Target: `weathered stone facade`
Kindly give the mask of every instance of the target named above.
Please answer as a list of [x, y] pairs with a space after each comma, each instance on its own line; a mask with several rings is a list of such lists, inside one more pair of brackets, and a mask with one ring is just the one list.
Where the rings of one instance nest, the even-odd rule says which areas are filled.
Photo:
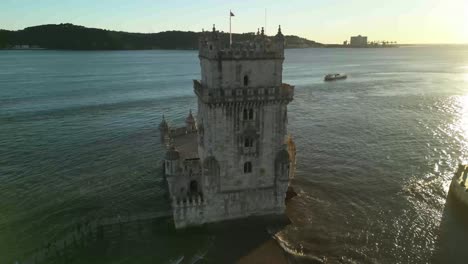
[[295, 147], [291, 137], [287, 138], [287, 106], [293, 99], [294, 87], [282, 82], [282, 76], [284, 56], [284, 38], [280, 29], [272, 42], [265, 36], [262, 29], [251, 41], [244, 43], [235, 43], [230, 47], [224, 47], [219, 38], [217, 31], [213, 28], [213, 32], [206, 32], [201, 36], [199, 44], [199, 54], [201, 69], [201, 80], [194, 80], [194, 91], [198, 98], [197, 122], [190, 111], [184, 128], [170, 129], [164, 118], [160, 125], [161, 137], [168, 147], [164, 163], [165, 174], [172, 199], [175, 227], [179, 228], [206, 223], [255, 215], [274, 214], [283, 214], [285, 209], [285, 197], [290, 178], [294, 177], [295, 161]]
[[468, 207], [468, 165], [466, 165], [460, 164], [457, 171], [452, 179], [452, 180], [449, 193], [452, 193], [456, 199], [460, 201], [463, 204]]

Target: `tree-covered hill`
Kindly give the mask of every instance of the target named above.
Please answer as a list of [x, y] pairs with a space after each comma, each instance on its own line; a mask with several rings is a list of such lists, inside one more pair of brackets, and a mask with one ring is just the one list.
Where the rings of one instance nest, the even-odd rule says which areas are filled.
[[[36, 46], [43, 48], [50, 49], [89, 50], [116, 50], [163, 49], [198, 49], [198, 37], [199, 33], [195, 32], [175, 31], [168, 31], [157, 33], [133, 33], [114, 31], [92, 28], [88, 28], [71, 24], [53, 24], [30, 27], [16, 31], [0, 30], [0, 48], [10, 48], [27, 45], [31, 47]], [[322, 47], [322, 44], [309, 40], [295, 36], [286, 36], [286, 44], [287, 48]], [[251, 37], [251, 33], [244, 34], [234, 34], [233, 37], [237, 40], [245, 40]], [[223, 33], [221, 37], [227, 40], [229, 34]]]

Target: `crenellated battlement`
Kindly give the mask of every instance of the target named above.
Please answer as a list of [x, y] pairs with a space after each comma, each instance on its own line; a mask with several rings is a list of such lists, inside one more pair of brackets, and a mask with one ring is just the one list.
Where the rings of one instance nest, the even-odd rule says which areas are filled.
[[257, 35], [252, 35], [252, 38], [247, 41], [233, 42], [232, 45], [227, 45], [223, 43], [220, 37], [220, 32], [213, 28], [213, 32], [203, 32], [199, 39], [199, 57], [203, 58], [221, 60], [229, 60], [250, 59], [254, 60], [263, 59], [284, 59], [284, 37], [279, 29], [278, 33], [272, 40], [264, 34], [263, 27], [261, 33], [257, 31]]
[[201, 195], [196, 196], [183, 198], [178, 198], [174, 196], [172, 198], [172, 206], [174, 221], [176, 228], [178, 228], [193, 225], [198, 225], [204, 223], [205, 219], [204, 218], [204, 211], [206, 206], [206, 202]]
[[270, 59], [284, 59], [284, 50], [280, 48], [273, 46], [268, 42], [264, 44], [260, 43], [252, 42], [247, 42], [243, 43], [237, 43], [231, 48], [227, 48], [216, 50], [211, 50], [207, 47], [201, 48], [199, 51], [199, 56], [203, 58], [211, 59], [230, 60], [249, 59], [253, 60]]
[[289, 102], [293, 100], [294, 94], [294, 86], [284, 83], [279, 87], [255, 88], [246, 88], [224, 89], [209, 89], [204, 87], [199, 80], [194, 80], [194, 90], [196, 94], [204, 103], [211, 104], [215, 104], [241, 102], [252, 102], [256, 101], [260, 102], [277, 101], [282, 101]]
[[206, 204], [206, 203], [201, 194], [198, 194], [196, 195], [180, 197], [174, 196], [172, 198], [172, 204], [173, 208], [182, 208], [189, 207], [198, 206]]

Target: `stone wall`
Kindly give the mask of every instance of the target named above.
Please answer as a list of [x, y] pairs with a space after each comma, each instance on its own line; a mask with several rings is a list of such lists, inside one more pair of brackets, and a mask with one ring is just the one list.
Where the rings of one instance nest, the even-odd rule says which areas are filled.
[[[253, 186], [258, 187], [263, 187], [271, 185], [274, 180], [274, 159], [279, 151], [283, 149], [287, 130], [286, 125], [287, 120], [286, 112], [288, 107], [284, 104], [245, 104], [220, 107], [210, 107], [202, 103], [199, 107], [199, 121], [203, 122], [204, 134], [202, 143], [203, 147], [199, 149], [199, 155], [202, 160], [210, 156], [214, 156], [219, 163], [221, 171], [220, 178], [221, 191], [227, 191], [243, 189]], [[251, 155], [244, 155], [244, 146], [243, 135], [251, 128], [256, 134], [254, 142], [255, 150]], [[255, 114], [254, 120], [243, 120], [243, 110], [246, 108], [253, 109]], [[252, 162], [252, 173], [244, 174], [244, 162]]]
[[[202, 72], [202, 85], [209, 89], [220, 89], [244, 87], [276, 87], [281, 85], [282, 81], [282, 69], [283, 59], [265, 60], [224, 60], [214, 61], [203, 58], [200, 61]], [[248, 76], [248, 85], [244, 86], [244, 76]]]
[[283, 214], [285, 207], [283, 194], [277, 196], [274, 185], [273, 187], [257, 189], [251, 189], [233, 192], [218, 193], [209, 199], [201, 200], [201, 198], [183, 202], [173, 199], [173, 204], [174, 220], [176, 228], [179, 228], [207, 223], [258, 215], [273, 214]]

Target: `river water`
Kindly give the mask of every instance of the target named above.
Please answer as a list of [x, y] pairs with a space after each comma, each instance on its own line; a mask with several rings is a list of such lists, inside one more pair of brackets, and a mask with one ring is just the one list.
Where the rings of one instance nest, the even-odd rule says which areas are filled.
[[[446, 203], [450, 180], [459, 162], [468, 161], [468, 46], [425, 46], [388, 49], [316, 49], [286, 50], [283, 81], [296, 86], [295, 99], [289, 106], [289, 131], [294, 136], [298, 149], [297, 175], [293, 184], [299, 195], [287, 207], [292, 224], [277, 232], [276, 238], [284, 250], [297, 262], [356, 263], [466, 263], [468, 252], [464, 246], [468, 243], [468, 218], [459, 212], [464, 208]], [[164, 185], [159, 165], [164, 153], [157, 128], [163, 113], [174, 124], [181, 124], [190, 109], [197, 109], [191, 80], [200, 78], [199, 62], [195, 51], [125, 51], [103, 52], [41, 51], [0, 51], [0, 263], [30, 260], [50, 244], [59, 243], [81, 224], [100, 218], [120, 219], [167, 212]], [[183, 256], [187, 260], [197, 252], [208, 252], [199, 263], [219, 263], [233, 251], [244, 242], [216, 243], [216, 234], [197, 231], [172, 235], [153, 227], [151, 235], [106, 236], [108, 245], [105, 250], [86, 249], [86, 245], [66, 252], [74, 257], [73, 263], [166, 263]], [[343, 71], [349, 75], [348, 80], [328, 83], [322, 81], [324, 74]], [[249, 229], [237, 231], [249, 242]], [[142, 229], [152, 225], [144, 222]]]

